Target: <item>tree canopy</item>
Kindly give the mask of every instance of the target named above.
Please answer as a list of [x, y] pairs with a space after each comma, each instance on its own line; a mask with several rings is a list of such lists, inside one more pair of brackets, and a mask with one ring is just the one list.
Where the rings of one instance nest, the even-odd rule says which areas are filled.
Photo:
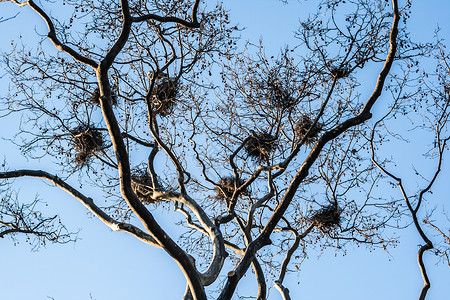
[[[417, 259], [424, 282], [417, 290], [419, 299], [424, 299], [431, 285], [423, 259], [424, 253], [433, 252], [450, 265], [449, 219], [444, 211], [435, 209], [444, 195], [432, 195], [434, 186], [443, 173], [450, 135], [448, 131], [450, 78], [449, 56], [439, 35], [432, 41], [419, 42], [411, 39], [407, 21], [412, 11], [410, 1], [330, 0], [317, 1], [317, 11], [300, 20], [295, 36], [298, 44], [286, 47], [276, 56], [267, 55], [264, 43], [244, 43], [239, 36], [243, 29], [230, 21], [229, 13], [223, 4], [197, 0], [159, 1], [124, 0], [7, 1], [33, 11], [47, 27], [46, 34], [36, 33], [40, 40], [34, 45], [20, 39], [11, 42], [11, 51], [1, 54], [11, 86], [1, 93], [1, 119], [20, 118], [20, 126], [9, 141], [18, 147], [24, 157], [42, 164], [40, 169], [18, 169], [6, 154], [1, 172], [0, 236], [18, 240], [23, 234], [35, 249], [47, 243], [66, 243], [77, 239], [76, 231], [65, 227], [59, 216], [48, 216], [38, 208], [42, 198], [23, 199], [19, 191], [22, 176], [36, 178], [34, 189], [39, 190], [39, 178], [66, 192], [85, 206], [89, 213], [114, 231], [122, 231], [153, 247], [161, 248], [178, 264], [187, 281], [184, 299], [232, 299], [238, 284], [247, 273], [254, 272], [258, 287], [253, 296], [257, 299], [267, 299], [272, 284], [284, 299], [292, 299], [283, 279], [315, 251], [330, 248], [345, 252], [352, 245], [388, 250], [399, 242], [402, 228], [412, 227], [421, 239]], [[420, 147], [405, 147], [424, 162], [414, 162], [413, 176], [403, 175], [402, 160], [409, 158], [390, 155], [390, 151], [410, 140], [427, 142]], [[163, 211], [177, 223], [169, 229], [154, 218]]]

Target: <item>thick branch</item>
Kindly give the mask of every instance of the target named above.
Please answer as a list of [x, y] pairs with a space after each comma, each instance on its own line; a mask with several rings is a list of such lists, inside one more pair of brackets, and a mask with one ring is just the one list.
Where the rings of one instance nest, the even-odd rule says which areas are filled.
[[112, 218], [96, 205], [95, 204], [92, 198], [86, 196], [60, 178], [56, 176], [41, 170], [15, 170], [17, 171], [3, 172], [0, 173], [0, 179], [8, 179], [22, 177], [34, 177], [46, 179], [51, 182], [56, 186], [61, 188], [76, 198], [92, 213], [105, 224], [114, 231], [124, 231], [129, 233], [146, 243], [150, 244], [154, 246], [160, 247], [157, 241], [151, 236], [140, 229], [130, 224], [119, 222]]
[[63, 43], [58, 39], [54, 25], [50, 18], [33, 0], [29, 0], [20, 4], [18, 1], [11, 1], [19, 6], [24, 6], [28, 5], [42, 17], [46, 23], [49, 30], [48, 37], [57, 49], [64, 52], [68, 54], [77, 61], [87, 65], [95, 69], [99, 65], [95, 61], [82, 55], [70, 47]]
[[164, 23], [176, 23], [189, 28], [198, 28], [200, 27], [200, 23], [198, 22], [197, 15], [198, 8], [200, 0], [196, 0], [193, 6], [192, 13], [191, 15], [192, 21], [187, 21], [183, 19], [177, 17], [167, 16], [165, 17], [154, 14], [149, 14], [142, 16], [136, 17], [132, 17], [132, 22], [155, 21], [161, 22]]
[[[199, 204], [189, 196], [178, 195], [173, 193], [174, 196], [169, 199], [175, 201], [187, 206], [194, 214], [200, 222], [202, 227], [196, 229], [201, 232], [208, 235], [212, 241], [213, 245], [213, 256], [208, 268], [204, 273], [200, 274], [203, 283], [206, 287], [211, 284], [216, 280], [222, 269], [225, 260], [228, 255], [225, 249], [225, 243], [221, 232], [218, 227], [212, 222]], [[184, 212], [190, 219], [190, 215], [185, 211]], [[154, 199], [158, 198], [157, 192]]]
[[370, 96], [361, 112], [356, 116], [345, 121], [333, 129], [325, 133], [318, 141], [300, 168], [290, 184], [280, 203], [275, 210], [271, 218], [266, 225], [258, 238], [256, 239], [247, 247], [246, 252], [234, 272], [233, 276], [229, 276], [223, 291], [219, 297], [220, 300], [231, 299], [238, 282], [246, 272], [254, 256], [258, 250], [269, 242], [271, 234], [289, 206], [300, 184], [307, 176], [310, 168], [316, 160], [324, 146], [330, 141], [334, 139], [351, 127], [358, 125], [371, 118], [372, 115], [370, 111], [372, 107], [381, 94], [387, 76], [394, 60], [397, 47], [398, 24], [400, 19], [397, 0], [392, 0], [394, 17], [390, 34], [390, 48], [382, 70], [379, 74], [375, 88], [371, 96]]
[[431, 286], [431, 285], [423, 260], [423, 256], [424, 252], [433, 248], [433, 246], [430, 241], [430, 243], [426, 243], [426, 244], [421, 246], [418, 252], [417, 258], [420, 269], [424, 282], [419, 298], [419, 300], [425, 300], [426, 296], [427, 293]]
[[117, 56], [121, 51], [125, 45], [128, 40], [129, 35], [131, 31], [132, 20], [129, 9], [129, 5], [128, 0], [121, 0], [122, 14], [123, 22], [121, 31], [113, 46], [111, 48], [107, 53], [105, 57], [101, 62], [101, 69], [107, 70], [112, 64]]
[[130, 33], [132, 23], [127, 0], [121, 0], [122, 7], [123, 23], [121, 34], [106, 56], [101, 62], [96, 70], [100, 91], [100, 100], [103, 116], [108, 129], [117, 158], [121, 193], [129, 206], [157, 241], [174, 259], [178, 263], [186, 278], [195, 299], [200, 300], [206, 299], [206, 297], [200, 277], [193, 263], [185, 251], [180, 248], [160, 226], [156, 221], [153, 216], [140, 201], [131, 188], [131, 181], [130, 166], [128, 154], [120, 129], [111, 104], [112, 94], [108, 76], [108, 70], [117, 55], [123, 48], [127, 40]]
[[252, 262], [252, 266], [255, 272], [256, 279], [258, 284], [258, 289], [257, 300], [266, 300], [267, 296], [267, 286], [266, 281], [263, 270], [261, 266], [256, 257], [255, 257]]

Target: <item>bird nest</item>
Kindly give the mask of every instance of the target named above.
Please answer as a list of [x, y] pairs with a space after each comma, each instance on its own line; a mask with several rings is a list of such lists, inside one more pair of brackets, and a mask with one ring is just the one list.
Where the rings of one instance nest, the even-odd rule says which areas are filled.
[[295, 105], [296, 101], [291, 95], [292, 92], [288, 91], [282, 82], [278, 78], [274, 78], [274, 76], [270, 76], [267, 80], [267, 97], [269, 101], [271, 106], [281, 109], [292, 109]]
[[338, 79], [346, 77], [350, 74], [350, 70], [347, 68], [343, 67], [339, 68], [340, 67], [335, 67], [331, 69], [330, 72], [332, 76]]
[[75, 157], [75, 161], [77, 165], [87, 165], [89, 161], [96, 153], [104, 148], [104, 141], [102, 133], [98, 130], [85, 125], [80, 125], [71, 131], [72, 138], [71, 142], [74, 149], [76, 153]]
[[[90, 100], [91, 103], [96, 105], [100, 105], [100, 92], [99, 88], [96, 88], [93, 92], [89, 100]], [[117, 103], [117, 98], [115, 94], [113, 92], [112, 95], [112, 105], [116, 105]]]
[[318, 123], [313, 126], [313, 120], [309, 117], [310, 116], [305, 114], [299, 119], [297, 125], [296, 123], [295, 131], [297, 134], [300, 140], [302, 140], [306, 135], [309, 132], [305, 140], [305, 144], [311, 144], [313, 143], [317, 140], [318, 136], [322, 130], [323, 125], [320, 123]]
[[[241, 185], [245, 183], [245, 181], [240, 178], [238, 179], [236, 183], [236, 188], [235, 185], [235, 177], [233, 176], [229, 176], [227, 177], [221, 178], [217, 184], [221, 187], [216, 187], [215, 190], [217, 194], [216, 193], [216, 198], [220, 200], [230, 199], [233, 195], [236, 189], [240, 187]], [[248, 188], [247, 188], [242, 191], [243, 192], [241, 193], [245, 195], [249, 193]]]
[[155, 199], [153, 197], [153, 191], [154, 191], [152, 178], [148, 171], [145, 167], [140, 167], [132, 170], [131, 177], [132, 181], [131, 185], [133, 190], [143, 204], [147, 205], [148, 204], [155, 203]]
[[333, 204], [330, 205], [322, 208], [313, 213], [312, 217], [310, 219], [313, 224], [320, 229], [328, 230], [336, 227], [340, 224], [341, 218], [341, 212], [337, 205]]
[[270, 155], [274, 150], [276, 145], [276, 138], [270, 134], [266, 132], [260, 132], [258, 133], [252, 133], [252, 135], [247, 141], [244, 147], [249, 157], [253, 158], [256, 161], [261, 163], [265, 162], [269, 159]]
[[179, 91], [179, 87], [178, 82], [174, 79], [166, 76], [158, 79], [158, 81], [154, 88], [153, 94], [153, 98], [152, 102], [155, 112], [161, 116], [165, 117], [173, 113], [175, 107], [177, 102], [177, 98], [176, 97]]

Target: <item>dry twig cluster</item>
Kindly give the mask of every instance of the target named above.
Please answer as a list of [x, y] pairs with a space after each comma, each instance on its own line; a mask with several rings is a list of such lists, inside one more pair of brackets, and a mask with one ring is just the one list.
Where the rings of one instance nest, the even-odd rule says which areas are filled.
[[337, 79], [339, 79], [347, 77], [350, 73], [350, 72], [347, 68], [343, 67], [339, 68], [340, 67], [333, 67], [330, 72], [332, 76], [336, 78]]
[[[217, 199], [222, 200], [230, 199], [233, 195], [236, 189], [240, 187], [245, 181], [240, 178], [239, 177], [237, 181], [235, 186], [235, 182], [236, 180], [234, 176], [230, 176], [222, 178], [221, 178], [217, 184], [221, 187], [216, 187], [215, 190], [217, 192], [216, 197]], [[242, 194], [246, 195], [250, 192], [247, 188], [242, 191]]]
[[85, 125], [80, 125], [71, 131], [72, 138], [71, 142], [76, 152], [75, 159], [76, 164], [83, 166], [88, 164], [90, 158], [94, 156], [96, 152], [101, 151], [104, 147], [104, 141], [102, 133], [98, 130], [89, 126]]
[[292, 109], [296, 103], [295, 99], [290, 95], [293, 93], [286, 88], [286, 83], [276, 76], [278, 73], [272, 74], [270, 72], [266, 82], [267, 93], [267, 97], [271, 105], [276, 108], [283, 109]]
[[[89, 99], [91, 103], [96, 105], [100, 105], [100, 92], [99, 88], [96, 88]], [[112, 99], [112, 104], [115, 105], [117, 104], [117, 97], [113, 92]]]
[[[319, 135], [322, 130], [323, 125], [319, 122], [313, 126], [313, 120], [308, 116], [310, 115], [303, 114], [296, 125], [295, 130], [300, 140], [302, 140], [306, 135], [305, 144], [310, 144], [314, 143], [317, 139]], [[307, 134], [309, 130], [309, 134], [307, 136]]]
[[312, 217], [310, 219], [313, 224], [320, 229], [325, 230], [333, 229], [334, 228], [340, 224], [341, 218], [341, 212], [338, 206], [334, 204], [330, 205], [322, 208], [313, 213]]
[[260, 132], [256, 133], [252, 133], [252, 135], [247, 141], [245, 145], [245, 149], [249, 157], [253, 158], [256, 161], [260, 163], [266, 162], [269, 158], [271, 153], [274, 151], [276, 144], [276, 138], [269, 133], [265, 132]]
[[132, 169], [132, 176], [131, 174], [132, 184], [132, 188], [135, 193], [143, 204], [148, 204], [155, 203], [155, 199], [153, 197], [153, 191], [154, 191], [152, 179], [148, 171], [145, 167], [140, 168]]
[[177, 102], [177, 98], [176, 97], [179, 91], [179, 87], [178, 83], [175, 79], [165, 76], [158, 79], [158, 84], [154, 87], [153, 100], [154, 111], [161, 116], [165, 117], [173, 113], [175, 107]]

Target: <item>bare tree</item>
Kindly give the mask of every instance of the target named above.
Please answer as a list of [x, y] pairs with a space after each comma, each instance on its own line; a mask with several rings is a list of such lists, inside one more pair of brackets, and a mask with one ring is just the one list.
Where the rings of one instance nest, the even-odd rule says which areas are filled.
[[[438, 39], [438, 47], [434, 56], [437, 61], [436, 70], [432, 73], [424, 72], [425, 76], [420, 76], [415, 79], [419, 83], [417, 89], [407, 89], [405, 85], [412, 82], [405, 81], [406, 75], [402, 80], [390, 87], [395, 100], [392, 109], [384, 116], [375, 123], [370, 139], [373, 162], [387, 178], [394, 181], [400, 191], [415, 228], [423, 242], [418, 251], [417, 260], [424, 282], [419, 299], [424, 300], [431, 285], [423, 258], [425, 252], [435, 248], [431, 239], [431, 232], [427, 233], [424, 227], [428, 225], [438, 232], [448, 245], [448, 236], [436, 225], [431, 222], [434, 213], [428, 213], [420, 219], [428, 194], [432, 193], [432, 188], [442, 170], [444, 154], [448, 148], [447, 144], [450, 139], [447, 129], [449, 116], [449, 96], [448, 92], [450, 69], [448, 62], [449, 57], [445, 53], [443, 44]], [[398, 116], [399, 112], [403, 115], [412, 115], [412, 110], [417, 111], [419, 119], [414, 121], [415, 125], [412, 130], [416, 132], [424, 131], [426, 135], [431, 136], [433, 140], [423, 158], [435, 164], [429, 176], [422, 175], [422, 172], [414, 168], [412, 171], [423, 180], [423, 187], [414, 192], [408, 192], [405, 178], [411, 179], [411, 175], [403, 177], [395, 174], [385, 165], [389, 164], [387, 160], [380, 161], [375, 154], [382, 148], [380, 140], [375, 141], [375, 135], [378, 127], [382, 125], [387, 127], [390, 121]], [[436, 254], [444, 256], [448, 262], [447, 248], [436, 249]], [[412, 98], [415, 105], [408, 107]], [[410, 64], [407, 73], [414, 67]], [[402, 102], [408, 98], [407, 106]]]
[[[298, 47], [287, 49], [276, 58], [266, 57], [263, 45], [250, 46], [243, 50], [237, 48], [235, 33], [238, 28], [230, 24], [227, 11], [220, 5], [211, 6], [198, 0], [166, 1], [116, 1], [67, 0], [60, 3], [10, 0], [16, 5], [33, 10], [49, 28], [37, 48], [30, 49], [22, 42], [2, 57], [11, 76], [12, 88], [2, 99], [2, 115], [20, 115], [24, 120], [14, 141], [27, 157], [47, 161], [52, 170], [14, 169], [13, 165], [4, 165], [0, 177], [3, 181], [0, 236], [24, 234], [43, 240], [66, 242], [75, 237], [62, 226], [52, 225], [53, 217], [44, 217], [35, 208], [36, 200], [30, 204], [19, 204], [11, 180], [22, 177], [42, 178], [70, 194], [113, 231], [125, 231], [147, 244], [164, 249], [178, 264], [188, 282], [184, 299], [232, 299], [239, 281], [252, 267], [258, 284], [257, 299], [267, 299], [268, 283], [272, 282], [285, 300], [291, 297], [283, 282], [291, 264], [298, 267], [310, 247], [343, 247], [349, 242], [384, 248], [397, 242], [385, 228], [403, 218], [402, 200], [377, 194], [379, 181], [387, 175], [401, 184], [401, 180], [388, 170], [387, 162], [377, 162], [375, 143], [392, 131], [386, 130], [376, 135], [383, 120], [403, 111], [397, 100], [415, 101], [411, 95], [397, 94], [391, 111], [373, 127], [367, 122], [372, 118], [372, 110], [390, 81], [392, 90], [415, 80], [406, 72], [400, 75], [391, 71], [393, 64], [415, 67], [416, 61], [434, 48], [430, 45], [416, 44], [410, 41], [405, 26], [411, 5], [399, 6], [398, 1], [321, 1], [316, 14], [303, 21], [297, 33]], [[439, 167], [413, 207], [410, 197], [404, 193], [404, 201], [425, 244], [419, 257], [432, 246], [418, 221], [418, 213], [424, 193], [429, 192], [439, 172], [446, 143], [447, 105], [444, 110], [440, 99], [426, 115], [436, 132]], [[152, 210], [171, 209], [184, 217], [178, 236], [171, 236], [153, 217]], [[77, 175], [80, 184], [92, 184], [93, 190], [88, 193], [70, 182], [73, 175]], [[68, 19], [55, 17], [59, 5], [72, 9]], [[381, 66], [377, 76], [367, 80], [364, 72], [374, 66]], [[102, 207], [95, 190], [103, 192]], [[362, 192], [363, 197], [355, 198], [355, 192]], [[55, 47], [50, 50], [47, 40]], [[438, 232], [447, 237], [437, 225]]]

